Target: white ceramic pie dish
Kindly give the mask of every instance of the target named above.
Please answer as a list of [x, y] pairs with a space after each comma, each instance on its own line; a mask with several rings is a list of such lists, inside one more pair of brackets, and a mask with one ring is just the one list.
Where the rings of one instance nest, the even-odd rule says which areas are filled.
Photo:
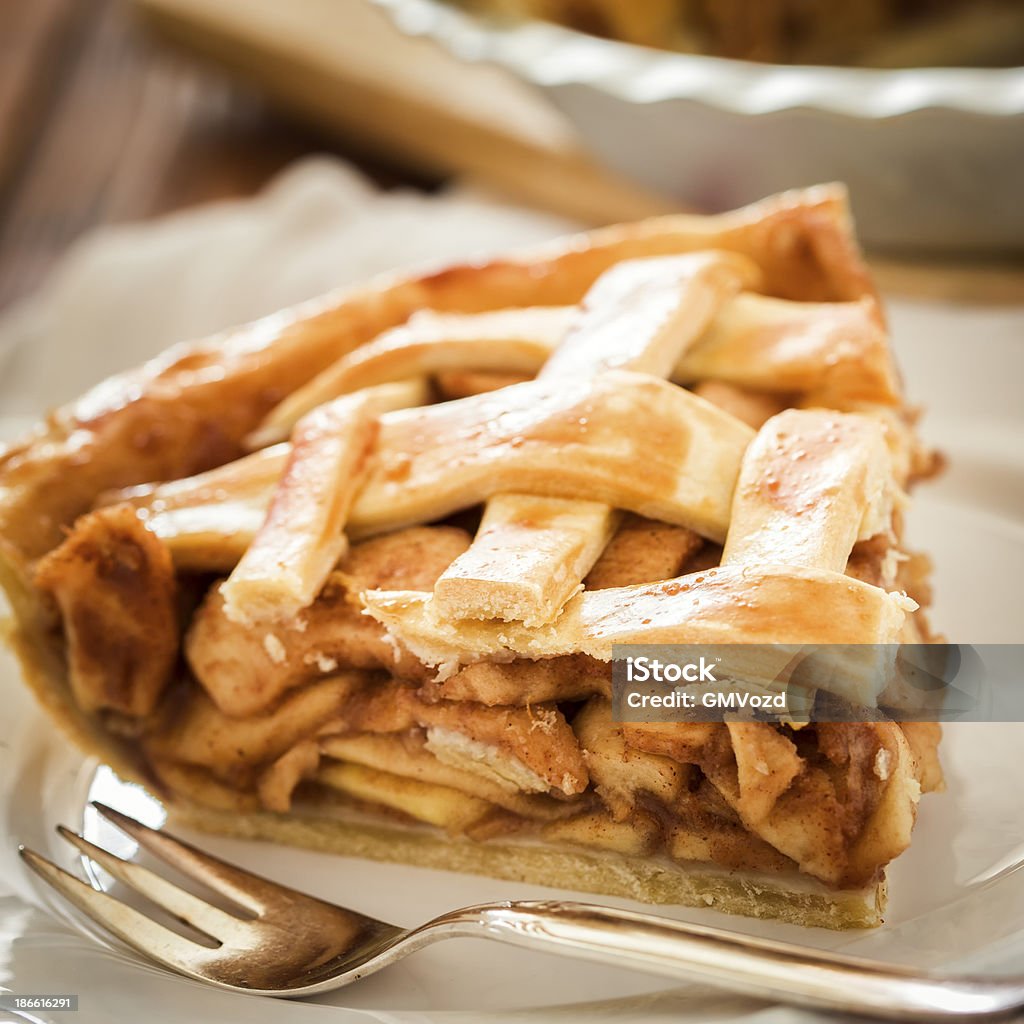
[[850, 185], [861, 240], [873, 248], [928, 250], [934, 252], [1018, 252], [1024, 249], [1024, 206], [1019, 201], [1019, 181], [1024, 162], [1024, 68], [992, 69], [957, 68], [892, 70], [772, 65], [667, 52], [602, 39], [548, 23], [496, 24], [472, 17], [440, 0], [376, 0], [406, 33], [432, 38], [461, 61], [497, 63], [538, 88], [575, 126], [585, 146], [609, 166], [646, 185], [706, 210], [729, 209], [782, 189], [839, 179]]

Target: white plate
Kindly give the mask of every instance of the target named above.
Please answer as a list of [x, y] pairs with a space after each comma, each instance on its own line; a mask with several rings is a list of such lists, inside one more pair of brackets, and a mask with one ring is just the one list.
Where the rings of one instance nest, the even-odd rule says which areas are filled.
[[[0, 878], [33, 906], [0, 897], [0, 984], [21, 992], [78, 993], [82, 1008], [76, 1017], [36, 1015], [67, 1024], [139, 1020], [159, 1024], [186, 1020], [260, 1022], [308, 1020], [414, 1022], [548, 1021], [563, 1013], [573, 1019], [631, 1022], [735, 1020], [790, 1021], [794, 1013], [694, 987], [668, 987], [658, 979], [485, 943], [459, 939], [427, 950], [379, 976], [311, 1003], [283, 1003], [214, 991], [154, 969], [98, 938], [86, 922], [41, 890], [16, 858], [16, 843], [30, 845], [76, 871], [82, 868], [52, 830], [59, 821], [80, 828], [114, 850], [129, 851], [125, 839], [84, 811], [90, 793], [147, 819], [159, 812], [137, 788], [122, 786], [58, 738], [21, 685], [13, 662], [5, 653], [0, 661]], [[951, 456], [952, 468], [941, 483], [920, 491], [911, 526], [911, 538], [937, 556], [937, 624], [961, 642], [1021, 640], [1017, 581], [1024, 577], [1024, 426], [1018, 389], [1024, 374], [1024, 313], [905, 305], [892, 311], [899, 351], [914, 393], [938, 413], [927, 420], [927, 431]], [[892, 902], [885, 927], [869, 934], [838, 934], [733, 918], [710, 911], [665, 909], [668, 916], [920, 964], [1005, 970], [1024, 961], [1024, 815], [1020, 805], [1024, 768], [1019, 752], [1024, 733], [1019, 725], [950, 726], [943, 754], [950, 791], [924, 800], [913, 848], [892, 867]], [[457, 906], [484, 900], [558, 895], [538, 887], [400, 866], [377, 864], [206, 836], [198, 842], [215, 852], [269, 876], [399, 924], [411, 925]]]

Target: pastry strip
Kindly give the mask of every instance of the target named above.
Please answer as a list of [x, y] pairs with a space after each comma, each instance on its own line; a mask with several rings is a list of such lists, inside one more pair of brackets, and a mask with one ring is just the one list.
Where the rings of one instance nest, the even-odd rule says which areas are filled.
[[476, 618], [521, 621], [526, 625], [541, 625], [549, 620], [573, 594], [600, 556], [621, 521], [621, 512], [600, 502], [517, 494], [497, 495], [488, 501], [476, 537], [470, 549], [449, 566], [435, 587], [435, 600], [439, 613], [455, 618]]
[[475, 314], [448, 314], [425, 310], [415, 313], [406, 324], [388, 331], [338, 360], [276, 406], [246, 442], [253, 449], [286, 440], [298, 419], [317, 406], [340, 395], [415, 374], [429, 374], [450, 369], [499, 370], [535, 374], [565, 334], [576, 313], [575, 306], [498, 310]]
[[348, 548], [343, 528], [353, 499], [365, 476], [367, 459], [376, 436], [379, 413], [424, 402], [428, 396], [424, 381], [415, 379], [366, 389], [313, 411], [297, 424], [284, 468], [275, 486], [264, 521], [222, 589], [227, 617], [242, 622], [288, 620], [313, 601], [332, 569]]
[[836, 402], [869, 401], [892, 405], [900, 402], [900, 385], [884, 329], [880, 321], [877, 304], [871, 299], [845, 303], [797, 303], [747, 292], [727, 302], [700, 339], [682, 355], [672, 378], [687, 385], [696, 381], [719, 380], [752, 390], [781, 394], [803, 394], [808, 403], [835, 406]]
[[516, 657], [539, 659], [581, 652], [604, 661], [611, 660], [612, 644], [714, 644], [735, 643], [876, 644], [894, 642], [907, 612], [917, 607], [913, 601], [836, 572], [786, 565], [724, 566], [654, 584], [583, 592], [572, 598], [554, 622], [532, 630], [517, 623], [486, 621], [451, 621], [435, 613], [430, 593], [406, 591], [368, 591], [362, 596], [368, 612], [424, 663], [439, 668], [443, 678], [462, 664], [483, 660]]
[[889, 532], [898, 490], [893, 479], [892, 462], [880, 423], [865, 417], [822, 410], [788, 410], [773, 417], [762, 427], [746, 452], [733, 503], [732, 518], [722, 560], [722, 565], [756, 565], [772, 562], [843, 572], [855, 542]]
[[266, 519], [221, 590], [228, 619], [248, 624], [278, 620], [289, 621], [302, 609], [312, 603], [332, 569], [348, 548], [344, 525], [355, 493], [366, 474], [366, 464], [377, 430], [377, 420], [364, 396], [343, 397], [319, 408], [300, 420], [294, 431], [289, 459], [271, 499]]

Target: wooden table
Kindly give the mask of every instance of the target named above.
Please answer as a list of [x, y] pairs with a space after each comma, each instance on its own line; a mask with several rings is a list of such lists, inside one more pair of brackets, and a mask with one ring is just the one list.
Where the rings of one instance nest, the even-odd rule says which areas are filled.
[[252, 194], [291, 160], [313, 151], [333, 152], [356, 162], [380, 184], [431, 184], [427, 178], [394, 169], [274, 111], [259, 95], [208, 66], [173, 51], [147, 33], [127, 6], [118, 0], [3, 0], [0, 4], [0, 309], [36, 287], [60, 252], [90, 228], [100, 224], [141, 219], [203, 201]]

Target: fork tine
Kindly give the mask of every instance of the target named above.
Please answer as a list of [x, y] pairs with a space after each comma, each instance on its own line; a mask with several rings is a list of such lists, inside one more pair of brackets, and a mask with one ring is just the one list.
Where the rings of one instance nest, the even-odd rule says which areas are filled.
[[124, 860], [99, 847], [62, 825], [57, 825], [58, 833], [87, 857], [99, 864], [113, 876], [174, 916], [184, 921], [215, 940], [225, 941], [235, 936], [243, 925], [239, 919], [184, 890], [144, 867]]
[[187, 969], [188, 965], [194, 964], [203, 947], [153, 921], [141, 913], [68, 873], [30, 849], [21, 846], [18, 851], [22, 859], [32, 870], [70, 902], [91, 918], [137, 951], [177, 970]]
[[204, 884], [255, 914], [261, 914], [274, 904], [286, 901], [293, 904], [298, 900], [311, 898], [209, 855], [161, 830], [152, 829], [125, 814], [94, 800], [91, 805], [103, 816], [147, 850], [184, 874]]

